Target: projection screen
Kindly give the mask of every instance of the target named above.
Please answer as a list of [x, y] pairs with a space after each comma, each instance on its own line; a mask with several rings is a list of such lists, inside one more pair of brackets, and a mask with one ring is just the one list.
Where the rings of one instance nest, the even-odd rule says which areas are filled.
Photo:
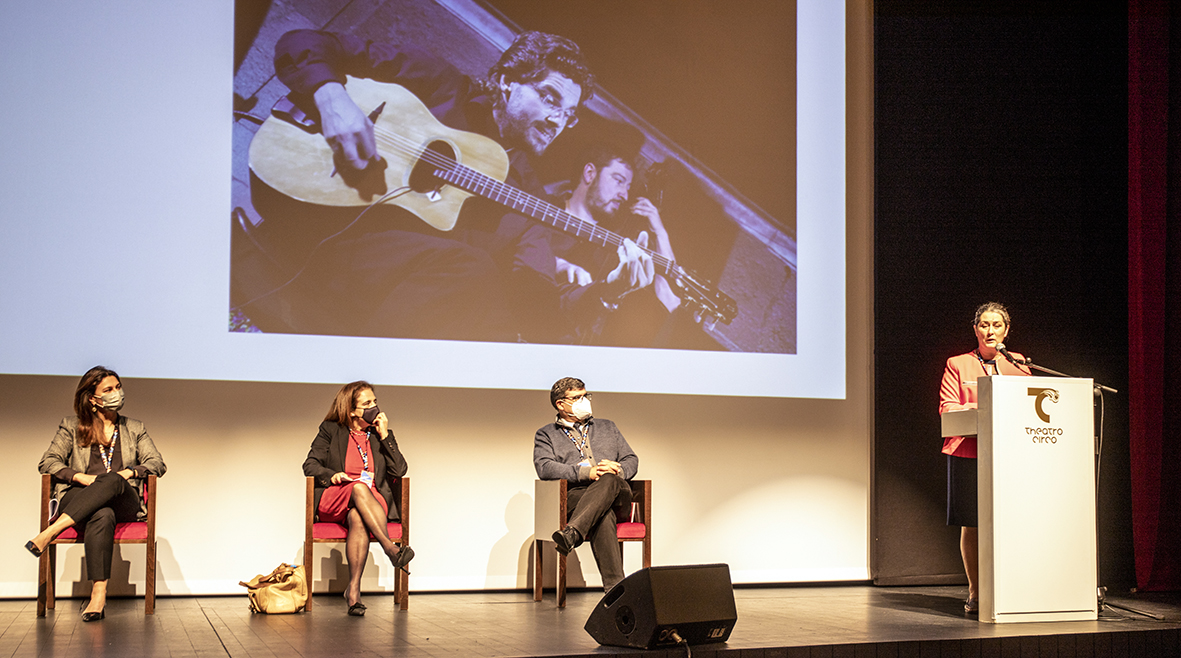
[[[344, 378], [343, 360], [366, 360], [377, 384], [534, 389], [543, 363], [563, 362], [605, 391], [840, 399], [845, 396], [845, 21], [841, 2], [680, 3], [677, 20], [661, 22], [644, 3], [612, 3], [580, 20], [577, 3], [477, 2], [461, 0], [328, 3], [240, 4], [235, 37], [223, 3], [187, 3], [153, 8], [136, 27], [121, 22], [129, 12], [74, 12], [62, 1], [60, 11], [16, 5], [4, 31], [4, 78], [11, 93], [9, 144], [0, 155], [8, 230], [5, 242], [1, 373], [76, 375], [97, 352], [140, 377], [333, 383]], [[519, 32], [540, 27], [557, 32], [588, 34], [582, 47], [591, 68], [602, 65], [596, 94], [579, 109], [579, 125], [558, 136], [535, 167], [546, 194], [539, 199], [560, 209], [582, 153], [595, 143], [623, 144], [636, 154], [636, 179], [628, 206], [641, 196], [656, 200], [684, 278], [669, 274], [668, 282], [689, 287], [671, 313], [640, 293], [623, 301], [645, 309], [633, 314], [622, 304], [605, 331], [577, 336], [539, 330], [534, 318], [561, 314], [552, 289], [541, 295], [503, 283], [517, 314], [505, 334], [471, 322], [459, 339], [442, 339], [423, 329], [355, 324], [342, 331], [284, 321], [284, 310], [301, 303], [296, 291], [325, 252], [405, 222], [380, 202], [354, 225], [359, 209], [326, 214], [316, 201], [291, 211], [291, 198], [267, 205], [273, 185], [259, 179], [261, 126], [279, 122], [288, 88], [274, 75], [274, 44], [290, 29], [331, 30], [423, 51], [466, 75], [480, 78]], [[719, 12], [740, 12], [749, 32], [719, 34]], [[85, 331], [88, 318], [118, 316], [114, 332]], [[75, 37], [46, 49], [32, 26]], [[124, 31], [139, 40], [135, 48], [111, 49], [104, 40]], [[598, 257], [601, 271], [609, 272], [618, 258], [612, 247]], [[638, 240], [635, 222], [610, 234]], [[722, 54], [710, 34], [735, 46]], [[728, 105], [710, 102], [711, 97], [740, 99]]]

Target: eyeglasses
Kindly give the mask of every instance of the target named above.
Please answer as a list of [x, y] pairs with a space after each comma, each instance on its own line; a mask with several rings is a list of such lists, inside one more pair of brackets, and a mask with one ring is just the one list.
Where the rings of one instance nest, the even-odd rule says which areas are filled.
[[590, 401], [593, 399], [593, 393], [587, 392], [581, 395], [573, 397], [564, 397], [559, 400], [559, 402], [567, 402], [572, 404], [583, 399]]
[[555, 94], [550, 91], [539, 88], [534, 83], [527, 83], [523, 85], [533, 89], [548, 111], [547, 116], [554, 116], [556, 115], [562, 119], [566, 127], [573, 127], [578, 123], [577, 106], [572, 108], [563, 108]]

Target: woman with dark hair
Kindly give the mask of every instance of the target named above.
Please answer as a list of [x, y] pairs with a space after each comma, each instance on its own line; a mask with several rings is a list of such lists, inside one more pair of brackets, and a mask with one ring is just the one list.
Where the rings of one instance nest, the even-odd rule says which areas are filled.
[[[989, 301], [976, 309], [973, 325], [978, 345], [974, 351], [948, 358], [940, 389], [940, 413], [977, 408], [977, 377], [994, 375], [1030, 375], [1028, 368], [1017, 363], [1025, 360], [1020, 354], [1011, 352], [1012, 360], [1001, 353], [1010, 328], [1009, 314], [1003, 305]], [[978, 613], [978, 549], [976, 436], [944, 438], [942, 453], [947, 454], [948, 474], [947, 507], [947, 525], [961, 527], [960, 550], [969, 584], [969, 591], [964, 607], [966, 612]]]
[[87, 573], [93, 582], [90, 601], [83, 608], [82, 620], [88, 623], [105, 618], [107, 582], [110, 575], [116, 524], [146, 519], [140, 487], [148, 475], [164, 476], [166, 466], [142, 422], [119, 415], [125, 398], [118, 373], [102, 366], [95, 366], [79, 380], [74, 399], [74, 417], [65, 417], [39, 465], [39, 472], [52, 476], [59, 512], [49, 526], [24, 546], [35, 556], [39, 556], [54, 538], [66, 529], [76, 526], [83, 530]]
[[388, 426], [388, 419], [378, 406], [372, 386], [363, 380], [347, 384], [339, 390], [302, 467], [305, 475], [315, 477], [315, 499], [318, 521], [339, 523], [347, 527], [346, 558], [349, 565], [349, 582], [344, 594], [350, 616], [364, 616], [366, 607], [360, 600], [360, 584], [370, 545], [370, 535], [376, 539], [394, 566], [405, 571], [415, 552], [408, 546], [399, 546], [388, 536], [387, 523], [399, 521], [398, 506], [394, 503], [393, 482], [407, 473], [407, 464]]

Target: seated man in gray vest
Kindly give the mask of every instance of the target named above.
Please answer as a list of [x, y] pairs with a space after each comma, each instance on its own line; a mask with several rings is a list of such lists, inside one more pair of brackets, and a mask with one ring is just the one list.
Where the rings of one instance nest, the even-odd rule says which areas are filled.
[[638, 459], [612, 420], [593, 418], [591, 411], [591, 394], [587, 392], [584, 382], [568, 376], [557, 381], [550, 390], [551, 403], [558, 413], [553, 422], [540, 428], [535, 434], [534, 463], [539, 478], [543, 480], [565, 479], [568, 483], [567, 505], [569, 523], [552, 536], [558, 551], [565, 555], [586, 540], [590, 540], [605, 590], [609, 590], [624, 578], [623, 567], [616, 534], [616, 513], [630, 510], [631, 490], [628, 483], [638, 472]]

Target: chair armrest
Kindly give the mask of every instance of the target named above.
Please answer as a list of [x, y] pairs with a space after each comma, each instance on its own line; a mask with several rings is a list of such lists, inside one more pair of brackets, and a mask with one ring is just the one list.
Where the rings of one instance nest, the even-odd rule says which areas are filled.
[[48, 513], [52, 490], [51, 475], [47, 474], [41, 474], [41, 492], [39, 514], [40, 530], [45, 530], [49, 525]]
[[147, 514], [146, 520], [148, 527], [147, 531], [150, 538], [155, 538], [156, 516], [156, 509], [158, 476], [154, 474], [149, 474], [144, 486], [144, 495]]
[[566, 501], [567, 485], [567, 480], [535, 480], [535, 538], [547, 540], [556, 531], [560, 530], [564, 526], [567, 519]]
[[312, 526], [314, 522], [315, 513], [314, 504], [314, 490], [315, 478], [308, 475], [305, 479], [305, 527], [307, 535], [310, 538]]
[[649, 526], [651, 517], [651, 490], [652, 484], [651, 480], [633, 480], [629, 483], [632, 490], [633, 514], [629, 521], [643, 523]]
[[408, 545], [410, 541], [409, 537], [410, 517], [410, 478], [404, 476], [400, 478], [400, 493], [399, 516], [401, 527], [403, 545]]

